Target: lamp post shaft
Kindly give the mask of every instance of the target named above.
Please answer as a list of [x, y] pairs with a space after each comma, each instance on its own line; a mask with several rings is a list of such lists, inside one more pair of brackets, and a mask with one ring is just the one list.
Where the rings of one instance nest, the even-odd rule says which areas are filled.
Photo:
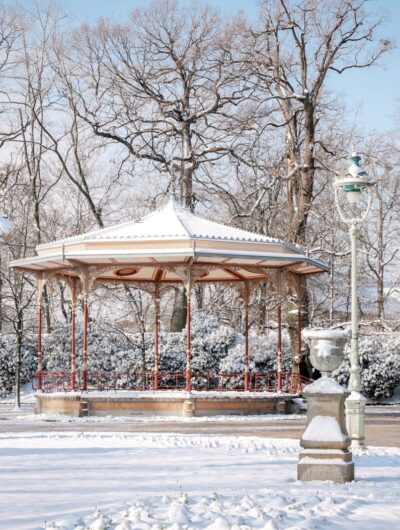
[[352, 445], [365, 447], [365, 433], [364, 429], [365, 417], [365, 406], [366, 400], [361, 393], [360, 369], [358, 349], [358, 337], [359, 333], [357, 289], [358, 279], [357, 244], [358, 224], [356, 220], [349, 223], [349, 231], [351, 243], [351, 326], [352, 332], [351, 341], [351, 345], [349, 389], [352, 392], [345, 402], [346, 414], [346, 422], [347, 430], [352, 441]]
[[349, 229], [351, 244], [351, 327], [352, 331], [351, 340], [351, 365], [350, 372], [349, 389], [352, 391], [360, 392], [361, 388], [360, 379], [360, 369], [358, 353], [358, 337], [359, 333], [358, 316], [358, 302], [357, 298], [358, 276], [357, 253], [357, 223], [352, 223]]

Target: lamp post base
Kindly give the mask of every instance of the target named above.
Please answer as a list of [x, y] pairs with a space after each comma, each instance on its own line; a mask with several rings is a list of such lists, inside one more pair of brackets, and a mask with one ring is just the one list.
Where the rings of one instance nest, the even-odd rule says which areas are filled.
[[352, 447], [365, 447], [365, 439], [364, 422], [366, 399], [360, 392], [352, 391], [350, 395], [345, 402], [346, 424], [347, 430], [350, 437]]

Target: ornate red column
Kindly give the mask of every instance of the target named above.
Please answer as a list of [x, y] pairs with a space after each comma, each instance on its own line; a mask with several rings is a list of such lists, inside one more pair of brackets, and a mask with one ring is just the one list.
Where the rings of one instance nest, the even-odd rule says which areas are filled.
[[190, 393], [191, 389], [191, 296], [193, 276], [192, 271], [192, 263], [190, 260], [190, 263], [183, 267], [178, 267], [174, 270], [182, 280], [185, 289], [186, 295], [186, 342], [186, 358], [185, 381], [185, 390]]
[[250, 390], [250, 382], [251, 378], [250, 369], [250, 362], [249, 339], [249, 311], [250, 289], [250, 284], [245, 280], [239, 290], [239, 295], [243, 302], [243, 319], [244, 347], [244, 353], [243, 357], [244, 371], [244, 391]]
[[248, 289], [246, 285], [246, 290], [244, 298], [244, 332], [245, 344], [244, 367], [245, 372], [244, 375], [244, 390], [247, 391], [249, 390], [250, 377], [249, 358], [249, 333], [248, 335], [249, 329], [249, 302]]
[[277, 309], [278, 325], [278, 331], [277, 352], [277, 391], [282, 393], [282, 311], [281, 300], [279, 300], [279, 304]]
[[37, 278], [37, 291], [38, 313], [38, 337], [37, 368], [38, 390], [42, 390], [43, 386], [43, 362], [42, 339], [42, 320], [43, 298], [43, 290], [47, 280], [43, 273]]
[[278, 326], [277, 349], [277, 391], [282, 393], [282, 379], [283, 363], [282, 340], [282, 304], [283, 298], [282, 293], [283, 287], [282, 283], [283, 277], [283, 271], [279, 270], [277, 274], [277, 291], [278, 301], [277, 314]]
[[71, 302], [71, 389], [74, 390], [76, 389], [76, 348], [75, 329], [76, 307], [74, 298]]
[[86, 391], [88, 387], [88, 361], [87, 342], [87, 338], [88, 316], [88, 304], [87, 295], [88, 294], [84, 293], [83, 306], [83, 364], [83, 390]]
[[71, 304], [71, 360], [70, 387], [72, 390], [76, 390], [76, 325], [76, 313], [77, 291], [77, 284], [78, 280], [75, 278], [65, 279], [69, 289]]
[[97, 270], [90, 270], [90, 268], [82, 268], [79, 273], [80, 285], [80, 289], [83, 301], [83, 340], [82, 363], [82, 382], [81, 387], [83, 391], [87, 391], [88, 387], [88, 349], [87, 345], [88, 329], [88, 302], [89, 292], [96, 279]]
[[187, 303], [187, 311], [186, 330], [187, 334], [186, 345], [186, 384], [185, 388], [187, 392], [191, 392], [191, 302], [190, 298], [191, 293], [191, 289], [186, 289]]
[[155, 333], [154, 340], [154, 371], [153, 386], [153, 390], [158, 390], [159, 376], [159, 318], [160, 298], [158, 284], [155, 289], [154, 308], [155, 328], [154, 335]]
[[41, 292], [38, 297], [38, 351], [37, 360], [38, 366], [37, 370], [38, 384], [38, 390], [42, 390], [42, 370], [43, 366], [42, 343], [42, 297]]

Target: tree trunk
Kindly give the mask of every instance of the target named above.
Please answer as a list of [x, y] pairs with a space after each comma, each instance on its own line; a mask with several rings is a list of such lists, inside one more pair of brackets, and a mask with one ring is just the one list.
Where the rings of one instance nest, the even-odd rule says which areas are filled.
[[187, 303], [186, 292], [183, 286], [175, 289], [175, 293], [174, 300], [173, 309], [170, 326], [170, 332], [181, 332], [185, 328], [186, 324], [186, 309]]
[[141, 352], [142, 368], [143, 386], [143, 390], [147, 390], [147, 371], [146, 354], [145, 333], [144, 328], [142, 325], [141, 332]]
[[44, 311], [46, 327], [46, 333], [49, 334], [51, 333], [51, 323], [50, 306], [48, 292], [46, 284], [43, 288], [43, 299]]
[[261, 282], [258, 287], [258, 295], [256, 299], [255, 303], [253, 307], [253, 311], [256, 317], [256, 326], [257, 330], [261, 333], [265, 332], [267, 316], [267, 311], [266, 304], [268, 295], [267, 284], [266, 282]]
[[69, 315], [65, 308], [66, 301], [65, 300], [65, 296], [64, 287], [62, 283], [58, 282], [60, 294], [60, 308], [63, 316], [66, 323], [69, 323], [70, 321]]
[[314, 108], [307, 95], [304, 101], [304, 151], [303, 164], [304, 168], [300, 172], [298, 206], [297, 224], [292, 227], [294, 230], [294, 243], [306, 244], [307, 233], [307, 223], [312, 201], [314, 177], [315, 172], [314, 143], [315, 139]]
[[21, 387], [21, 380], [22, 350], [22, 319], [21, 315], [18, 315], [17, 327], [17, 331], [16, 356], [16, 372], [15, 395], [15, 407], [20, 409], [21, 403], [20, 399]]
[[[307, 95], [304, 101], [304, 140], [302, 168], [295, 172], [289, 180], [288, 185], [289, 227], [289, 237], [293, 243], [306, 244], [308, 214], [311, 207], [315, 167], [314, 150], [314, 138], [315, 134], [314, 115], [314, 108]], [[293, 140], [297, 124], [295, 114], [292, 118], [292, 123], [288, 125], [288, 130], [286, 136], [286, 148], [289, 172], [299, 164], [301, 159], [298, 145], [294, 144]], [[288, 310], [288, 322], [292, 356], [292, 371], [295, 367], [294, 359], [298, 362], [298, 338], [297, 311]], [[309, 298], [305, 279], [301, 277], [301, 288], [302, 292], [301, 309], [302, 328], [309, 326]]]
[[[191, 211], [194, 210], [193, 182], [194, 163], [192, 156], [192, 147], [191, 136], [192, 134], [189, 123], [183, 123], [182, 128], [181, 142], [182, 158], [180, 176], [180, 200], [183, 205]], [[187, 311], [187, 300], [185, 288], [183, 286], [176, 289], [175, 294], [170, 329], [171, 332], [180, 332], [186, 327]]]
[[289, 301], [286, 305], [286, 320], [288, 328], [289, 340], [290, 344], [291, 360], [291, 369], [293, 373], [295, 366], [297, 366], [297, 346], [298, 342], [297, 337], [298, 337], [297, 328], [297, 305], [294, 301]]
[[383, 276], [378, 275], [380, 276], [377, 279], [377, 313], [378, 319], [380, 322], [382, 328], [383, 328], [384, 312], [384, 287]]
[[379, 206], [379, 228], [378, 235], [379, 241], [378, 264], [377, 287], [377, 308], [378, 318], [383, 330], [384, 310], [384, 271], [385, 273], [384, 258], [385, 241], [384, 232], [384, 220], [385, 218], [383, 208], [383, 201], [380, 197]]
[[204, 303], [204, 289], [203, 285], [198, 284], [194, 286], [194, 290], [197, 310], [201, 311], [203, 309]]

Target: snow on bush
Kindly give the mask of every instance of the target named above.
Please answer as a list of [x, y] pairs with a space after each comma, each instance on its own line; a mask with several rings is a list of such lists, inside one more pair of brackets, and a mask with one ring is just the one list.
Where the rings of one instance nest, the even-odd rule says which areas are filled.
[[191, 350], [193, 358], [192, 365], [193, 370], [206, 371], [219, 371], [221, 362], [225, 359], [231, 349], [235, 347], [240, 339], [233, 329], [229, 327], [220, 325], [216, 317], [208, 316], [197, 317], [191, 327], [191, 333], [192, 337]]
[[[89, 370], [108, 371], [112, 370], [121, 371], [142, 371], [142, 338], [140, 333], [129, 333], [102, 322], [92, 322], [88, 336], [89, 364]], [[202, 318], [194, 318], [191, 327], [191, 339], [192, 369], [196, 371], [218, 371], [221, 360], [225, 358], [231, 348], [235, 346], [238, 341], [237, 335], [233, 329], [225, 326], [220, 326], [217, 318], [210, 316]], [[69, 370], [70, 366], [70, 331], [67, 325], [54, 330], [52, 334], [43, 338], [44, 365], [46, 370], [57, 371]], [[186, 330], [181, 333], [159, 333], [159, 369], [168, 371], [184, 370], [186, 362]], [[154, 362], [154, 333], [144, 333], [144, 351], [147, 369], [151, 370]], [[76, 331], [76, 352], [78, 366], [82, 349], [82, 328], [77, 324]]]
[[[0, 334], [0, 397], [5, 397], [11, 393], [14, 390], [16, 378], [16, 363], [17, 359], [16, 348], [16, 337], [12, 334], [7, 334]], [[21, 385], [29, 381], [32, 373], [36, 370], [36, 360], [35, 351], [33, 345], [25, 342], [22, 346], [21, 359]]]
[[[154, 362], [154, 333], [146, 333], [143, 338], [140, 333], [130, 333], [106, 322], [92, 320], [88, 336], [89, 371], [108, 372], [112, 371], [141, 373], [143, 369], [143, 354], [147, 370], [151, 372]], [[192, 370], [208, 372], [243, 373], [244, 337], [229, 326], [221, 326], [216, 317], [202, 314], [195, 314], [192, 321], [191, 333], [192, 337]], [[372, 400], [389, 399], [392, 395], [396, 387], [400, 386], [400, 334], [375, 333], [368, 336], [361, 336], [359, 345], [360, 361], [362, 370], [361, 381], [363, 393]], [[43, 355], [44, 369], [51, 371], [70, 371], [70, 329], [68, 325], [55, 327], [51, 334], [43, 336]], [[250, 371], [276, 370], [277, 330], [268, 330], [262, 335], [250, 332]], [[159, 348], [159, 370], [164, 371], [184, 371], [186, 362], [186, 330], [181, 333], [160, 333]], [[15, 385], [15, 337], [11, 334], [0, 334], [0, 397], [11, 393]], [[22, 383], [27, 382], [32, 372], [36, 371], [36, 336], [31, 343], [27, 338], [22, 347]], [[334, 375], [338, 382], [343, 385], [348, 384], [350, 345], [345, 348], [346, 358]], [[290, 370], [290, 346], [288, 334], [284, 330], [283, 337], [283, 348], [284, 370]], [[76, 331], [76, 353], [78, 370], [81, 365], [82, 339], [82, 329], [77, 322]], [[198, 379], [196, 387], [201, 388], [202, 383]], [[232, 389], [236, 385], [232, 379]]]
[[[367, 336], [361, 336], [359, 342], [359, 359], [361, 370], [361, 381], [362, 393], [372, 400], [379, 400], [391, 398], [395, 389], [400, 383], [400, 334], [391, 334], [377, 333]], [[350, 344], [347, 344], [345, 350], [345, 359], [333, 375], [340, 384], [347, 386], [349, 377], [350, 359]]]
[[[250, 371], [264, 371], [277, 369], [277, 349], [278, 339], [277, 330], [266, 330], [264, 335], [260, 335], [253, 333], [249, 334], [250, 366]], [[244, 348], [245, 350], [244, 335], [237, 336], [237, 343], [229, 350], [227, 354], [222, 360], [220, 364], [220, 372], [244, 372]], [[289, 369], [290, 363], [290, 344], [288, 334], [284, 331], [282, 339], [282, 347], [284, 363], [284, 369]]]
[[[192, 371], [243, 373], [244, 336], [227, 326], [221, 326], [215, 316], [196, 315], [193, 319], [191, 329]], [[396, 387], [400, 385], [400, 335], [378, 333], [368, 336], [360, 337], [359, 350], [362, 372], [361, 381], [363, 394], [374, 400], [391, 398]], [[142, 368], [142, 337], [137, 333], [127, 333], [100, 322], [92, 322], [89, 336], [89, 369], [99, 371], [129, 371], [140, 372]], [[184, 371], [186, 361], [186, 330], [181, 333], [160, 333], [159, 348], [159, 368], [163, 371]], [[70, 333], [68, 327], [62, 327], [44, 338], [44, 356], [45, 368], [49, 370], [65, 370], [70, 368]], [[267, 330], [264, 335], [250, 334], [251, 371], [276, 370], [277, 330]], [[146, 333], [144, 339], [146, 368], [151, 371], [154, 363], [154, 333]], [[347, 344], [345, 351], [346, 358], [334, 375], [340, 384], [347, 385], [350, 363], [349, 358], [350, 346]], [[290, 344], [288, 334], [283, 332], [283, 348], [284, 370], [290, 370]], [[78, 367], [82, 343], [82, 330], [77, 328], [77, 351]]]

